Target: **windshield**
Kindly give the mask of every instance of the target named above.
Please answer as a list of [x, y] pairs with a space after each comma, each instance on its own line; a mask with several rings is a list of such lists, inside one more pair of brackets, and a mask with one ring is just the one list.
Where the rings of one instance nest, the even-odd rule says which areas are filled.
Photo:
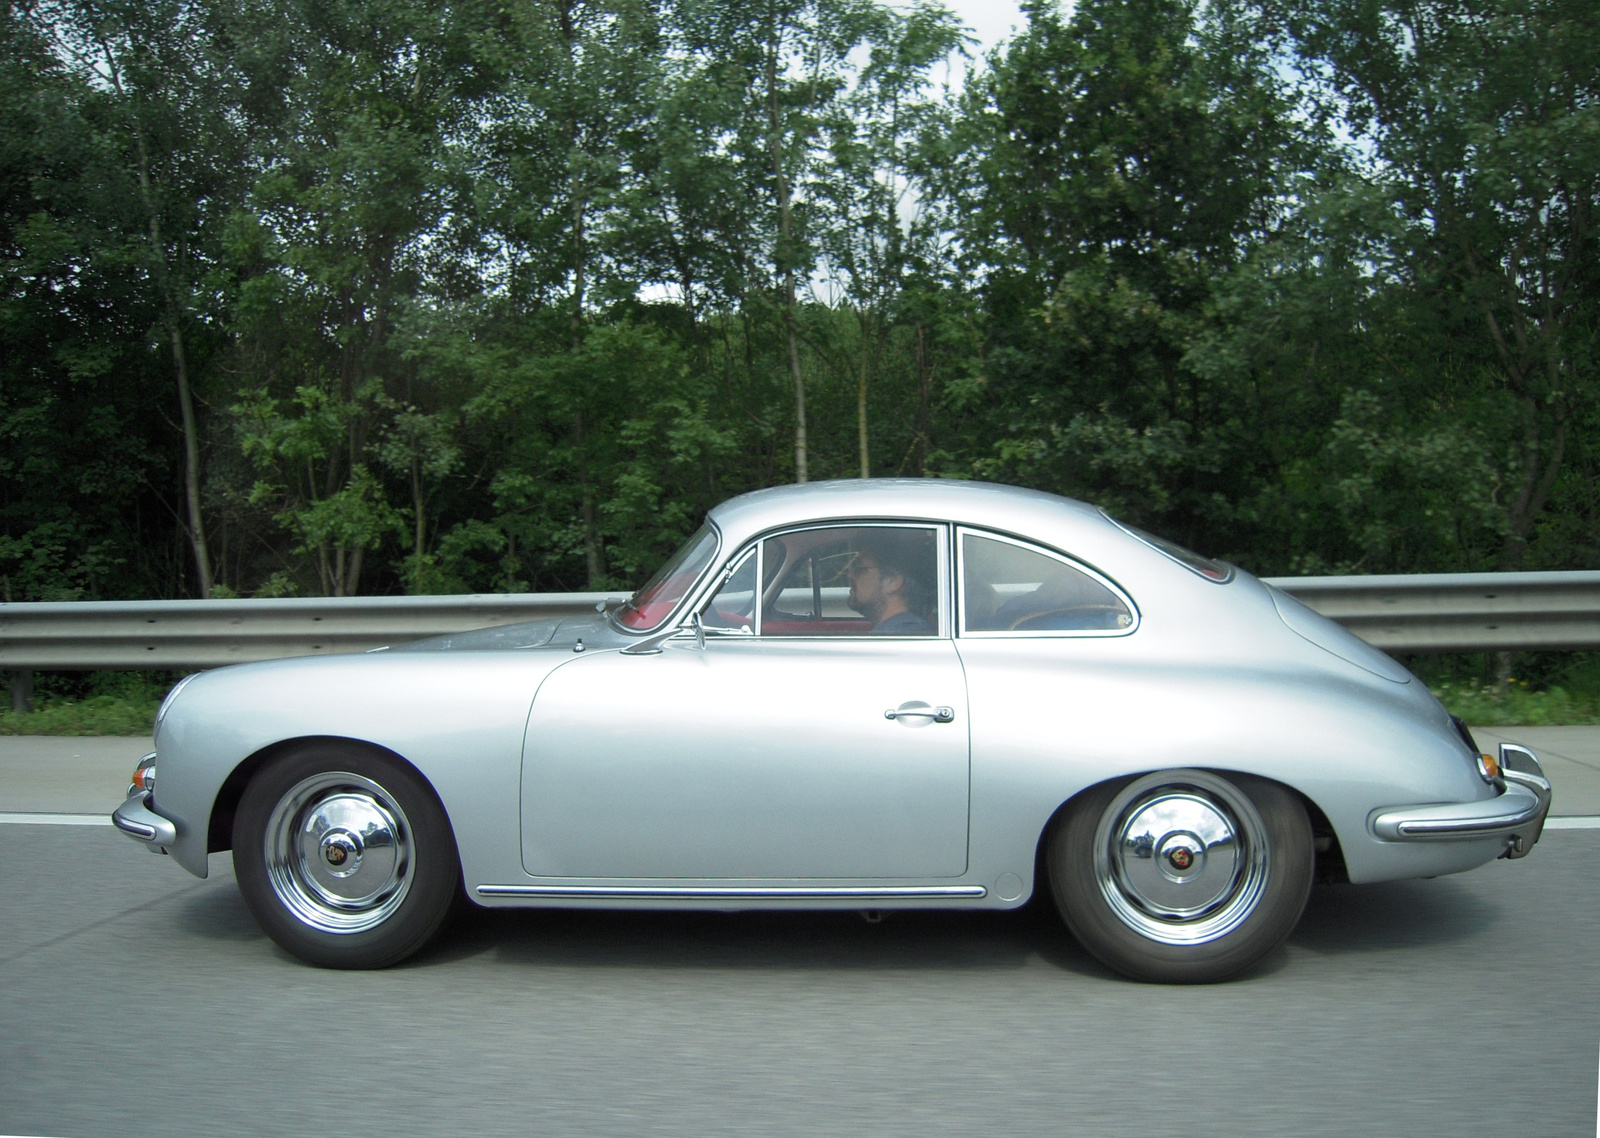
[[700, 577], [715, 555], [718, 545], [717, 532], [709, 525], [705, 525], [683, 543], [674, 555], [637, 591], [617, 614], [617, 620], [625, 628], [636, 631], [649, 631], [660, 625], [675, 608]]

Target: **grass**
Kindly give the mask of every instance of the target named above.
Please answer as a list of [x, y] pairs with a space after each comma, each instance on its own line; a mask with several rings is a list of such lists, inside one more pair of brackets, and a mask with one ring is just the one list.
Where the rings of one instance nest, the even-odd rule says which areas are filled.
[[121, 672], [106, 671], [87, 673], [35, 673], [34, 711], [18, 714], [10, 709], [8, 699], [0, 707], [0, 735], [38, 735], [73, 736], [101, 735], [136, 736], [152, 734], [156, 710], [181, 673], [170, 672]]
[[0, 735], [94, 736], [98, 735], [135, 736], [151, 734], [160, 699], [134, 698], [104, 694], [78, 699], [48, 698], [36, 701], [35, 711], [19, 714], [7, 708], [0, 709]]

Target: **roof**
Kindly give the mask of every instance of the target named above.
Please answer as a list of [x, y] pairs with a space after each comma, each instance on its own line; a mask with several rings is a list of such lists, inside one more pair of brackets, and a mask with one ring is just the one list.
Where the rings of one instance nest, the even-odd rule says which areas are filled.
[[1105, 523], [1096, 507], [1050, 493], [997, 484], [945, 479], [847, 479], [781, 486], [740, 495], [712, 508], [708, 518], [735, 544], [768, 529], [814, 521], [841, 519], [907, 519], [961, 522], [1025, 534], [1036, 532], [1041, 525], [1088, 521]]

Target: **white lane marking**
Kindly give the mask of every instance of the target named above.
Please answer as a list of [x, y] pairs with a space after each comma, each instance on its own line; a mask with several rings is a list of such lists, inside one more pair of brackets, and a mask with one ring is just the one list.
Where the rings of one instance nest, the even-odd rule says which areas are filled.
[[1544, 829], [1549, 830], [1574, 829], [1600, 829], [1600, 816], [1593, 815], [1589, 816], [1553, 816], [1546, 819]]
[[113, 826], [109, 814], [51, 813], [10, 813], [0, 812], [0, 824], [95, 826]]

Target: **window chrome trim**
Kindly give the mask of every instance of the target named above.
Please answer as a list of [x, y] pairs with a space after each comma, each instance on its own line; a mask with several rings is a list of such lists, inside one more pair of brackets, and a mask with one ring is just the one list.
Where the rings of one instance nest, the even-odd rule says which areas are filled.
[[[962, 639], [1114, 638], [1132, 635], [1142, 625], [1142, 616], [1139, 608], [1128, 593], [1108, 577], [1078, 560], [1038, 543], [971, 526], [959, 525], [954, 528], [957, 569], [952, 597], [952, 610], [960, 605], [955, 634]], [[965, 579], [966, 575], [964, 537], [968, 535], [1007, 544], [1054, 559], [1085, 575], [1108, 590], [1126, 606], [1132, 617], [1130, 626], [1120, 629], [1006, 630], [981, 631], [965, 629]]]
[[[789, 534], [828, 529], [892, 528], [934, 530], [936, 565], [936, 599], [939, 609], [936, 635], [907, 635], [850, 633], [774, 636], [772, 640], [786, 642], [841, 641], [860, 641], [870, 636], [874, 641], [887, 642], [902, 640], [922, 642], [953, 639], [955, 626], [954, 601], [950, 586], [953, 577], [950, 559], [949, 535], [954, 531], [950, 522], [901, 519], [831, 519], [826, 521], [792, 524], [755, 535], [726, 564], [738, 566], [752, 545], [757, 551], [757, 591], [755, 637], [736, 637], [741, 641], [762, 638], [766, 597], [765, 542]], [[722, 579], [721, 572], [714, 575], [714, 583], [705, 589], [706, 596], [696, 602], [699, 607], [713, 599]]]

